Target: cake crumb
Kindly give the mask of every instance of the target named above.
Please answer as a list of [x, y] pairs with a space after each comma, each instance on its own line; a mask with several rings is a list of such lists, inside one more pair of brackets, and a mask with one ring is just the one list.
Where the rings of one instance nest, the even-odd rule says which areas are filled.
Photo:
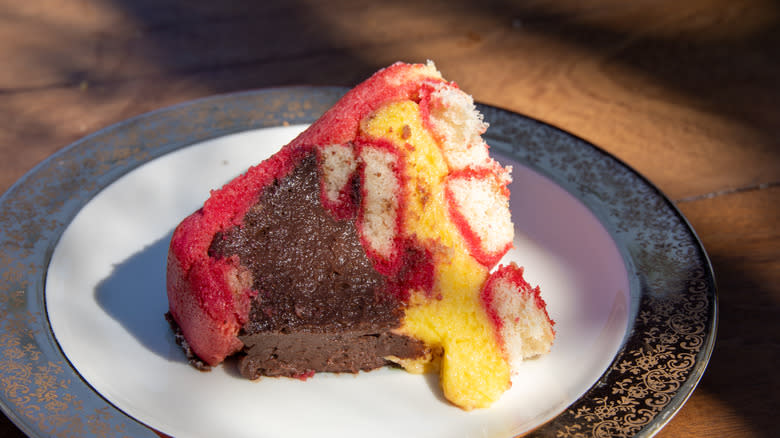
[[407, 126], [405, 123], [402, 128], [401, 138], [405, 140], [409, 139], [411, 136], [411, 129], [408, 124]]

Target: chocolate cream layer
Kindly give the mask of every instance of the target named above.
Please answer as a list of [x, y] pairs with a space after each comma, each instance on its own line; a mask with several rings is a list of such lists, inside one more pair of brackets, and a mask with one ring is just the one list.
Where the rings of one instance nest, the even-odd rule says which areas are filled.
[[403, 304], [393, 294], [385, 293], [385, 278], [375, 271], [362, 246], [353, 220], [336, 220], [323, 208], [320, 198], [320, 177], [316, 156], [312, 152], [290, 174], [265, 188], [258, 203], [245, 215], [243, 225], [215, 235], [209, 250], [211, 257], [238, 256], [242, 264], [253, 273], [253, 287], [258, 293], [252, 304], [249, 321], [242, 327], [238, 337], [245, 344], [244, 355], [239, 362], [240, 372], [247, 378], [254, 379], [262, 376], [299, 376], [321, 371], [336, 372], [355, 372], [388, 365], [387, 357], [410, 358], [422, 356], [425, 348], [421, 342], [392, 332], [401, 322]]

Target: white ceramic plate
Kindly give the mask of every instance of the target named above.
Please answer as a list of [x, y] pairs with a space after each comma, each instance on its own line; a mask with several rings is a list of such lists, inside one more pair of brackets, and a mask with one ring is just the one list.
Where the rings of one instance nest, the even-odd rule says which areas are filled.
[[428, 437], [513, 436], [542, 424], [581, 396], [608, 367], [627, 331], [628, 275], [612, 238], [585, 206], [552, 182], [513, 161], [514, 172], [512, 209], [518, 225], [515, 248], [506, 258], [526, 266], [527, 280], [542, 287], [559, 336], [551, 354], [523, 365], [514, 379], [513, 388], [492, 408], [475, 412], [465, 412], [442, 401], [435, 378], [386, 369], [358, 375], [318, 375], [307, 381], [267, 378], [253, 384], [238, 377], [232, 362], [206, 374], [190, 367], [162, 315], [168, 310], [165, 289], [165, 263], [171, 231], [182, 219], [201, 206], [211, 189], [219, 187], [250, 165], [264, 160], [304, 128], [299, 126], [248, 131], [197, 144], [150, 161], [114, 182], [83, 207], [65, 231], [51, 258], [46, 287], [46, 304], [55, 337], [78, 372], [111, 403], [141, 421], [169, 435], [195, 437], [306, 437], [324, 434], [343, 437], [396, 437], [409, 430], [425, 430]]
[[0, 350], [11, 359], [0, 375], [8, 388], [0, 399], [4, 412], [33, 437], [70, 431], [73, 436], [145, 436], [156, 433], [193, 437], [399, 436], [413, 430], [432, 437], [505, 437], [533, 431], [538, 436], [569, 436], [611, 433], [652, 435], [677, 411], [698, 382], [713, 346], [716, 315], [715, 289], [706, 255], [685, 220], [657, 190], [631, 170], [589, 144], [547, 125], [492, 107], [480, 106], [492, 126], [487, 136], [496, 157], [514, 167], [511, 205], [517, 232], [515, 247], [506, 257], [526, 267], [526, 279], [541, 287], [558, 335], [551, 354], [525, 363], [513, 380], [513, 387], [490, 409], [466, 413], [443, 401], [436, 379], [388, 368], [356, 375], [318, 375], [306, 381], [267, 378], [253, 383], [240, 378], [231, 362], [206, 374], [189, 367], [165, 320], [165, 259], [172, 227], [202, 204], [209, 192], [277, 150], [319, 114], [344, 90], [329, 88], [289, 88], [223, 96], [193, 102], [134, 119], [84, 139], [43, 163], [4, 195], [0, 207], [1, 278], [0, 289]]

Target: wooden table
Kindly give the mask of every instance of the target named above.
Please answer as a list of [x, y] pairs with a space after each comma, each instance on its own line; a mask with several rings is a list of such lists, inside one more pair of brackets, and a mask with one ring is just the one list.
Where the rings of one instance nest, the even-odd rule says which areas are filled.
[[[769, 0], [734, 2], [724, 0], [632, 2], [609, 0], [590, 2], [537, 0], [529, 2], [491, 1], [390, 2], [334, 1], [257, 2], [190, 0], [80, 0], [68, 2], [49, 0], [0, 0], [0, 192], [4, 191], [40, 161], [79, 138], [123, 119], [176, 103], [212, 94], [290, 84], [354, 85], [374, 71], [397, 60], [416, 61], [434, 60], [441, 71], [479, 100], [551, 123], [606, 149], [652, 181], [676, 203], [698, 233], [711, 258], [719, 285], [720, 320], [717, 344], [707, 372], [687, 404], [661, 432], [660, 437], [774, 437], [780, 385], [776, 366], [780, 361], [780, 51], [780, 4]], [[23, 436], [4, 416], [0, 422], [0, 436]]]

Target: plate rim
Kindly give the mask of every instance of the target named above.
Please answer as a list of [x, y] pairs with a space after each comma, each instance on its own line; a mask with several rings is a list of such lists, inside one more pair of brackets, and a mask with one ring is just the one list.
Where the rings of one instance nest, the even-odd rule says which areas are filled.
[[[0, 351], [8, 358], [0, 376], [5, 389], [0, 395], [0, 407], [8, 418], [28, 436], [48, 436], [53, 430], [69, 429], [72, 436], [158, 436], [159, 432], [132, 418], [106, 400], [79, 375], [61, 351], [50, 326], [45, 304], [46, 273], [54, 249], [71, 220], [97, 193], [124, 174], [153, 159], [198, 142], [248, 130], [312, 122], [349, 89], [335, 86], [286, 86], [208, 96], [148, 112], [101, 129], [61, 149], [35, 166], [0, 196], [0, 296]], [[699, 271], [688, 292], [705, 297], [705, 303], [692, 303], [703, 318], [703, 335], [696, 338], [695, 355], [683, 378], [672, 390], [657, 381], [659, 392], [669, 395], [662, 407], [650, 404], [650, 413], [632, 415], [627, 427], [613, 419], [627, 406], [617, 406], [603, 395], [605, 386], [615, 390], [614, 372], [628, 365], [619, 361], [632, 353], [635, 323], [641, 316], [642, 303], [637, 303], [637, 315], [629, 317], [629, 325], [623, 344], [605, 373], [584, 395], [546, 424], [541, 425], [529, 435], [565, 437], [621, 431], [638, 436], [653, 436], [677, 413], [699, 383], [714, 349], [718, 320], [717, 287], [710, 259], [696, 232], [677, 206], [647, 178], [607, 151], [556, 126], [499, 107], [478, 103], [477, 107], [492, 126], [484, 136], [491, 146], [546, 176], [584, 204], [615, 239], [612, 229], [602, 220], [604, 216], [571, 190], [583, 181], [559, 181], [562, 163], [534, 161], [535, 157], [521, 155], [543, 150], [544, 143], [522, 151], [516, 141], [506, 142], [501, 136], [527, 135], [531, 144], [538, 131], [572, 143], [595, 158], [606, 161], [643, 185], [645, 191], [668, 210], [665, 214], [677, 221], [678, 232], [687, 236], [686, 249], [698, 254]], [[582, 400], [596, 401], [605, 407], [599, 414], [594, 408], [581, 404]], [[29, 386], [21, 378], [39, 377], [46, 383]], [[77, 394], [73, 400], [57, 395], [58, 388]], [[533, 127], [530, 134], [511, 129], [513, 124]], [[156, 142], [150, 147], [141, 134], [153, 136]], [[624, 260], [630, 256], [618, 245]], [[641, 288], [638, 300], [647, 299]], [[632, 398], [627, 408], [640, 402]]]

